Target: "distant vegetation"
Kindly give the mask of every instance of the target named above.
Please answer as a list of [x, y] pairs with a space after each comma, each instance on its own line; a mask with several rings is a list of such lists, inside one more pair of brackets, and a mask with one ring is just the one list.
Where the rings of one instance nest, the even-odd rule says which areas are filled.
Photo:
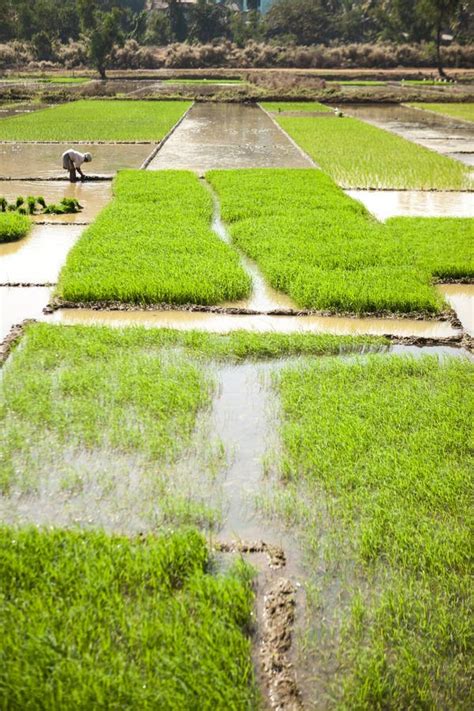
[[[436, 66], [443, 75], [443, 62], [449, 63], [453, 53], [448, 45], [441, 51], [444, 36], [456, 37], [456, 66], [466, 66], [467, 56], [462, 48], [472, 40], [471, 17], [468, 0], [400, 0], [396, 3], [385, 0], [375, 2], [335, 0], [276, 0], [267, 15], [260, 15], [249, 2], [250, 12], [241, 12], [242, 2], [230, 3], [201, 0], [190, 6], [177, 0], [171, 0], [161, 9], [145, 10], [145, 0], [42, 0], [39, 9], [28, 0], [0, 0], [0, 42], [22, 41], [29, 44], [31, 60], [57, 62], [72, 66], [75, 45], [82, 62], [97, 68], [103, 78], [108, 66], [114, 66], [120, 54], [122, 66], [127, 56], [129, 68], [158, 66], [158, 55], [145, 49], [185, 43], [201, 58], [194, 63], [185, 63], [186, 49], [171, 49], [164, 63], [168, 66], [316, 66], [313, 52], [305, 52], [302, 48], [318, 47], [318, 54], [331, 54], [335, 63], [338, 46], [366, 44], [391, 43], [393, 47], [404, 44], [395, 64], [387, 64], [391, 49], [376, 49], [378, 60], [368, 66], [420, 66], [413, 56], [420, 53], [430, 57], [428, 65]], [[0, 67], [9, 65], [8, 50], [0, 51]], [[292, 62], [293, 48], [298, 48], [299, 64]], [[350, 66], [357, 66], [357, 54], [349, 54]], [[262, 51], [255, 46], [266, 47], [258, 62], [253, 55]], [[342, 66], [342, 54], [333, 66]], [[181, 63], [176, 65], [176, 55], [181, 55]], [[131, 52], [132, 42], [139, 51]], [[11, 51], [15, 54], [17, 48], [11, 44]], [[366, 64], [361, 51], [358, 56]]]

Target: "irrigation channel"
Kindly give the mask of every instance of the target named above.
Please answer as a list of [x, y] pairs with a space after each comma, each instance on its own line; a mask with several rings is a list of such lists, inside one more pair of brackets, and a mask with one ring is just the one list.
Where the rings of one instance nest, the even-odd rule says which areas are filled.
[[[334, 580], [328, 585], [321, 560], [309, 575], [295, 536], [264, 515], [272, 495], [275, 467], [265, 459], [275, 448], [278, 412], [271, 385], [273, 374], [295, 359], [273, 361], [235, 365], [212, 364], [216, 386], [212, 404], [185, 455], [158, 479], [143, 475], [140, 459], [107, 451], [63, 450], [60, 458], [47, 440], [36, 457], [38, 478], [28, 494], [21, 488], [0, 499], [0, 516], [4, 522], [70, 526], [102, 525], [106, 530], [132, 533], [154, 529], [161, 516], [159, 491], [167, 488], [220, 513], [209, 534], [224, 562], [226, 551], [253, 553], [252, 560], [259, 568], [257, 616], [259, 620], [256, 663], [270, 708], [325, 708], [325, 692], [334, 664], [334, 640], [322, 641], [316, 674], [302, 651], [307, 624], [305, 608], [305, 583], [325, 589], [315, 628], [334, 617], [342, 604], [341, 581]], [[42, 194], [49, 200], [76, 196], [85, 208], [79, 215], [49, 217], [33, 227], [31, 236], [19, 242], [0, 246], [1, 339], [6, 338], [14, 326], [27, 318], [65, 324], [145, 325], [150, 328], [196, 329], [224, 333], [239, 329], [264, 332], [392, 335], [394, 339], [461, 342], [464, 331], [474, 336], [474, 285], [449, 283], [438, 287], [454, 309], [463, 327], [452, 321], [403, 318], [351, 318], [298, 313], [298, 308], [288, 297], [269, 287], [256, 265], [241, 253], [241, 263], [251, 278], [254, 290], [247, 301], [223, 304], [216, 310], [63, 308], [45, 311], [65, 258], [87, 223], [91, 222], [111, 197], [110, 177], [122, 167], [139, 167], [155, 150], [155, 145], [87, 145], [94, 156], [94, 168], [105, 179], [72, 186], [61, 178], [58, 162], [66, 144], [0, 144], [0, 194], [11, 199], [19, 194]], [[196, 104], [148, 165], [148, 169], [191, 169], [201, 175], [209, 169], [262, 167], [309, 168], [315, 167], [266, 113], [258, 108], [240, 105]], [[364, 202], [380, 221], [392, 216], [474, 215], [472, 195], [445, 193], [354, 191], [348, 194]], [[466, 155], [459, 146], [470, 147], [462, 128], [444, 144], [428, 133], [442, 123], [429, 119], [407, 137], [451, 155]], [[391, 345], [386, 353], [434, 353], [470, 357], [462, 348]], [[382, 122], [405, 110], [353, 109], [360, 118]], [[230, 242], [215, 194], [212, 230], [224, 241]], [[65, 491], [61, 479], [64, 467], [82, 479], [81, 489]], [[274, 644], [275, 638], [283, 640], [281, 649]], [[288, 650], [292, 634], [297, 643]]]

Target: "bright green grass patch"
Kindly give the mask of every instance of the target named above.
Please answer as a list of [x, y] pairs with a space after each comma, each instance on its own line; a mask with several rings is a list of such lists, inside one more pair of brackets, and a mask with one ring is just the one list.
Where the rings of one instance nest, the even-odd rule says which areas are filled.
[[75, 301], [118, 301], [142, 304], [162, 302], [180, 304], [191, 303], [212, 304], [246, 297], [250, 290], [250, 280], [240, 265], [237, 253], [211, 231], [212, 201], [210, 194], [193, 173], [181, 171], [122, 171], [114, 182], [115, 199], [103, 211], [92, 226], [87, 229], [70, 253], [59, 280], [58, 294], [65, 299]]
[[443, 103], [434, 104], [422, 103], [410, 103], [412, 104], [407, 104], [408, 106], [433, 112], [457, 119], [474, 122], [474, 103], [453, 103], [449, 104]]
[[213, 576], [209, 571], [209, 553], [202, 537], [192, 531], [135, 539], [92, 532], [1, 528], [0, 533], [1, 658], [0, 681], [3, 708], [91, 709], [96, 708], [146, 709], [244, 709], [257, 707], [257, 697], [251, 658], [251, 644], [244, 630], [249, 625], [253, 599], [250, 585], [251, 571], [243, 564], [236, 565], [225, 575]]
[[384, 130], [353, 118], [342, 118], [332, 121], [328, 121], [312, 117], [279, 117], [278, 121], [284, 130], [340, 185], [347, 188], [434, 189], [465, 189], [471, 186], [468, 169], [460, 163]]
[[333, 109], [318, 102], [288, 102], [282, 101], [280, 102], [260, 102], [263, 108], [270, 112], [295, 111], [322, 112], [332, 112]]
[[31, 221], [27, 216], [12, 212], [8, 213], [0, 212], [0, 243], [12, 242], [20, 239], [28, 233], [31, 227]]
[[207, 176], [221, 199], [223, 219], [229, 223], [231, 235], [239, 247], [257, 262], [272, 286], [287, 293], [302, 307], [324, 310], [356, 312], [401, 311], [439, 311], [443, 303], [441, 297], [431, 285], [432, 277], [449, 278], [456, 276], [474, 277], [474, 221], [467, 219], [432, 219], [400, 218], [389, 220], [385, 226], [375, 221], [360, 203], [351, 199], [324, 174], [313, 170], [243, 170], [239, 171], [212, 171]]
[[38, 141], [72, 141], [76, 140], [87, 141], [160, 141], [190, 106], [190, 102], [175, 101], [169, 102], [87, 100], [80, 100], [52, 108], [40, 110], [33, 113], [7, 118], [0, 120], [0, 140]]
[[[334, 625], [337, 630], [345, 613], [338, 644], [338, 665], [333, 665], [331, 698], [338, 695], [340, 708], [472, 708], [472, 699], [469, 680], [472, 676], [472, 600], [470, 576], [472, 569], [471, 495], [473, 480], [472, 434], [474, 367], [467, 359], [450, 359], [370, 356], [357, 362], [326, 360], [289, 368], [279, 376], [277, 386], [281, 399], [282, 475], [287, 483], [293, 524], [299, 519], [307, 545], [315, 546], [310, 559], [326, 560], [329, 596], [333, 600], [338, 578], [345, 594], [337, 597]], [[331, 621], [323, 616], [321, 635], [332, 634]], [[319, 660], [322, 642], [319, 636], [315, 652]], [[318, 609], [325, 611], [324, 591]], [[332, 539], [325, 552], [319, 550]]]

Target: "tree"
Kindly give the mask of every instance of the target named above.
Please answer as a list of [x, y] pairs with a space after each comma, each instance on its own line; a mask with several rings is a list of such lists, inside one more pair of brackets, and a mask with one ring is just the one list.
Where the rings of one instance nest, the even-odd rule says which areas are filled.
[[187, 23], [183, 7], [180, 0], [169, 0], [168, 9], [168, 13], [171, 30], [172, 39], [179, 42], [184, 42], [187, 37], [188, 31]]
[[211, 3], [206, 0], [198, 0], [197, 4], [193, 8], [190, 16], [191, 24], [189, 32], [189, 39], [204, 43], [208, 42], [213, 39], [220, 37], [228, 36], [229, 32], [229, 13], [227, 8], [223, 5]]
[[447, 76], [443, 68], [441, 49], [443, 32], [450, 29], [461, 9], [462, 4], [461, 0], [420, 0], [419, 8], [428, 21], [435, 36], [437, 69], [440, 77], [446, 78]]
[[119, 8], [115, 7], [108, 13], [98, 9], [97, 0], [79, 0], [79, 9], [81, 20], [81, 25], [87, 39], [89, 58], [100, 74], [101, 79], [106, 79], [106, 69], [112, 53], [115, 44], [119, 44], [123, 43], [123, 35], [121, 29], [121, 18], [122, 12]]
[[339, 7], [337, 0], [277, 0], [266, 15], [267, 36], [274, 37], [292, 35], [298, 44], [307, 45], [318, 43], [327, 43], [336, 36], [337, 11]]

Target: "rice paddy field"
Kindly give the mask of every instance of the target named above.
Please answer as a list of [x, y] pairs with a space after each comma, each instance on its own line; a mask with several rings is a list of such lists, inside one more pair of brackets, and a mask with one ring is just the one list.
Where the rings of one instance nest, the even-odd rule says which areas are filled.
[[446, 104], [446, 103], [439, 104], [427, 103], [411, 103], [409, 106], [428, 111], [431, 111], [451, 118], [474, 122], [474, 103], [461, 103], [457, 104], [453, 103]]
[[250, 280], [240, 266], [237, 254], [211, 231], [212, 201], [210, 194], [193, 173], [181, 171], [123, 171], [116, 179], [114, 186], [114, 199], [82, 237], [70, 254], [59, 281], [58, 294], [66, 300], [81, 302], [103, 302], [120, 301], [130, 303], [214, 304], [246, 297], [250, 290]]
[[259, 265], [271, 285], [290, 295], [299, 306], [311, 309], [358, 313], [387, 311], [396, 312], [426, 311], [435, 313], [443, 309], [443, 302], [431, 284], [434, 277], [444, 279], [474, 276], [474, 227], [471, 219], [449, 219], [395, 218], [382, 225], [375, 221], [360, 203], [349, 198], [328, 176], [313, 170], [251, 170], [247, 171], [214, 171], [207, 176], [219, 196], [222, 206], [222, 215], [236, 244]]
[[[429, 210], [379, 221], [343, 187], [470, 190], [467, 166], [359, 120], [340, 118], [319, 102], [273, 102], [230, 113], [218, 104], [208, 104], [205, 117], [192, 109], [159, 156], [160, 169], [114, 170], [66, 188], [84, 207], [77, 225], [54, 224], [46, 213], [27, 255], [31, 218], [6, 207], [0, 218], [0, 259], [15, 260], [20, 274], [32, 275], [20, 286], [5, 268], [6, 312], [14, 292], [34, 300], [34, 310], [23, 309], [1, 345], [0, 412], [0, 709], [140, 709], [262, 711], [334, 711], [338, 709], [472, 709], [472, 433], [474, 369], [471, 340], [461, 311], [444, 300], [439, 282], [469, 290], [474, 280], [474, 230], [472, 217], [434, 217]], [[180, 121], [192, 102], [92, 99], [0, 119], [0, 142], [46, 142], [42, 156], [59, 202], [65, 181], [52, 171], [63, 149], [54, 142], [105, 142], [90, 151], [121, 151], [113, 142], [157, 143]], [[41, 276], [55, 261], [63, 265], [54, 285]], [[40, 186], [33, 171], [17, 196]], [[187, 155], [194, 170], [177, 170], [178, 153]], [[58, 262], [57, 234], [72, 247]], [[252, 165], [251, 158], [267, 168], [221, 169], [229, 164]], [[91, 211], [96, 185], [107, 197]], [[280, 128], [322, 167], [318, 171]], [[219, 333], [214, 318], [228, 319], [229, 329]], [[285, 335], [283, 321], [305, 324]], [[432, 326], [442, 326], [450, 336], [432, 336]], [[408, 324], [399, 337], [391, 324]]]
[[344, 188], [375, 188], [382, 189], [453, 190], [469, 189], [473, 185], [468, 169], [458, 162], [382, 129], [349, 117], [336, 118], [330, 121], [315, 117], [277, 117], [278, 123], [319, 166]]
[[118, 101], [96, 100], [92, 101], [80, 100], [27, 114], [1, 119], [0, 124], [0, 141], [113, 141], [151, 142], [161, 140], [191, 105], [191, 102], [172, 102]]

